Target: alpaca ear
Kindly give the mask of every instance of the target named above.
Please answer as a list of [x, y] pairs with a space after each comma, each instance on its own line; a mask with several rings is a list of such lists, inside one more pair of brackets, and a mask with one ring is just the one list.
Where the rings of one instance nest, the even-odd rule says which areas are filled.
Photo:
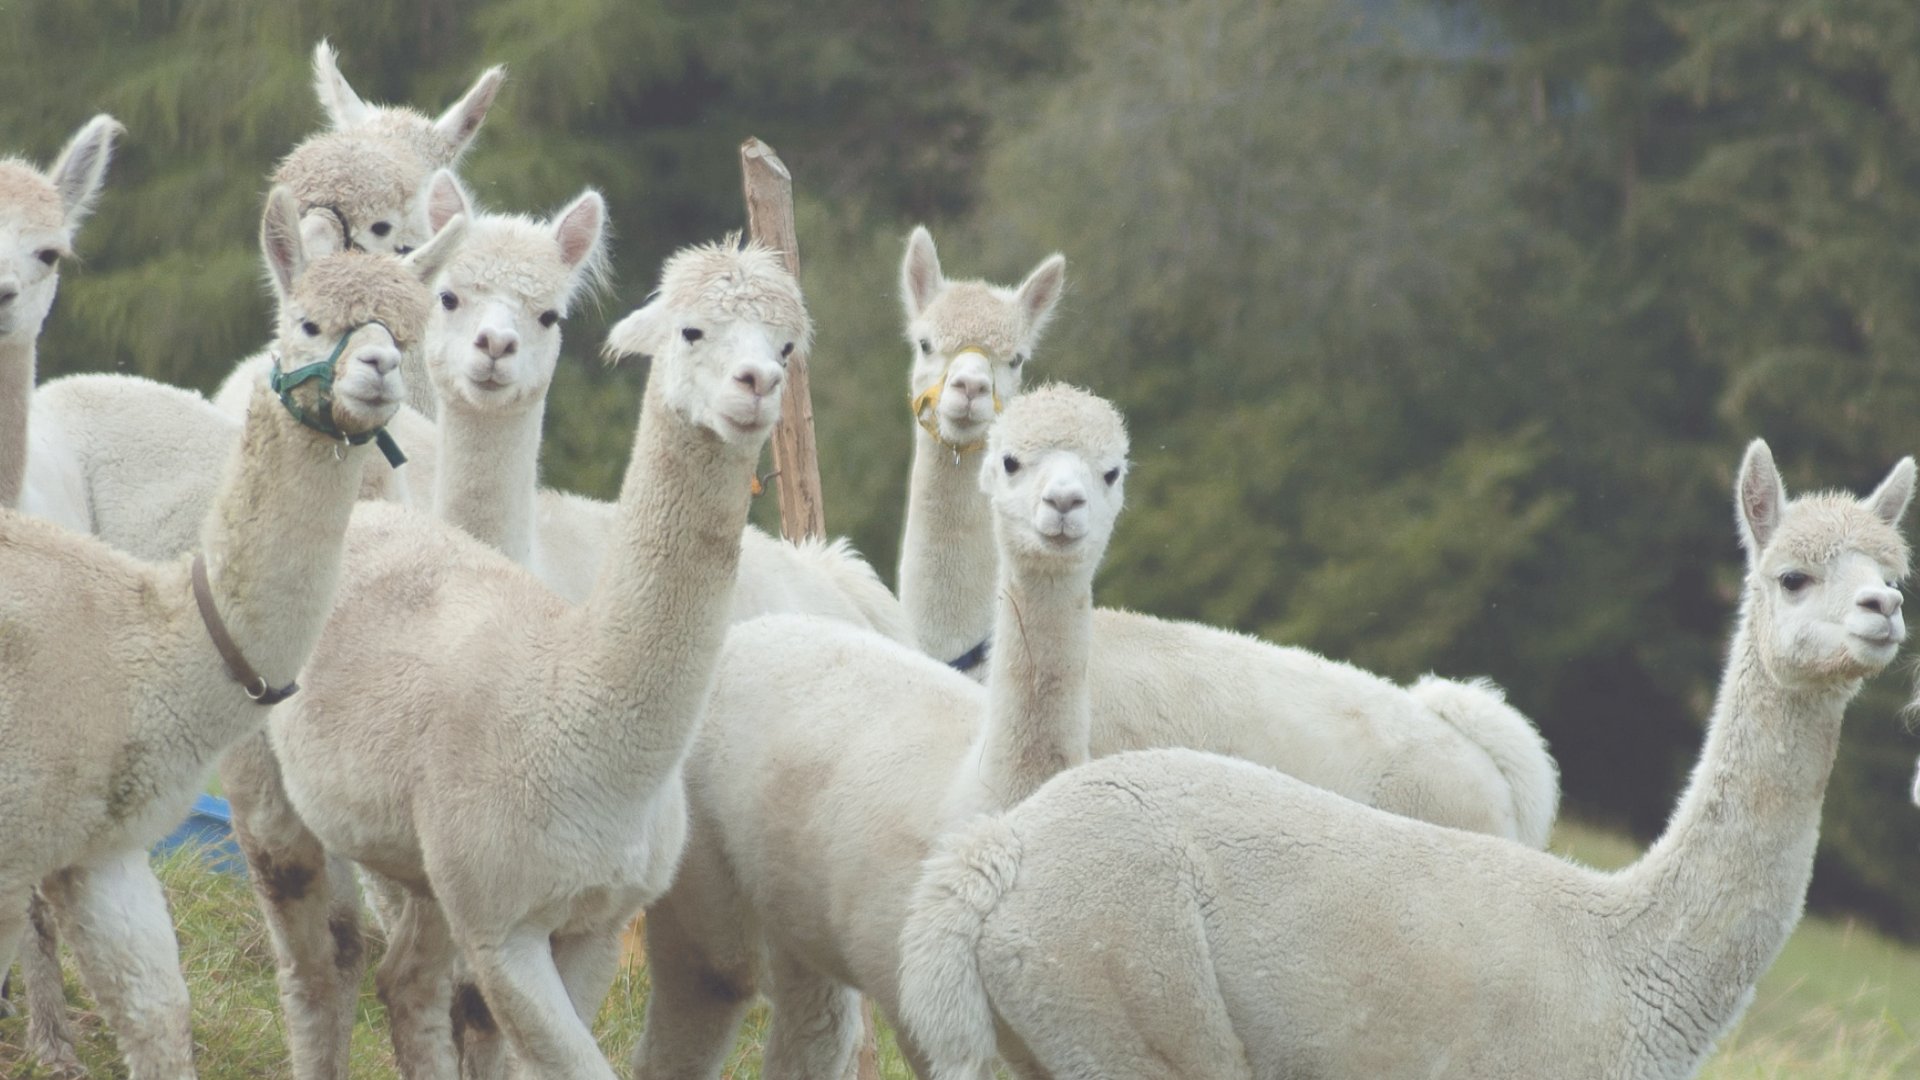
[[945, 283], [932, 237], [924, 226], [916, 226], [908, 239], [901, 271], [901, 296], [909, 321], [919, 318]]
[[450, 170], [443, 168], [435, 171], [430, 180], [427, 207], [427, 217], [430, 230], [437, 235], [455, 216], [472, 214], [470, 200], [457, 178]]
[[126, 130], [116, 119], [104, 113], [95, 116], [73, 136], [51, 169], [51, 178], [62, 202], [66, 226], [74, 229], [88, 216], [103, 185], [115, 140]]
[[1915, 460], [1910, 456], [1899, 461], [1877, 488], [1863, 501], [1880, 519], [1893, 526], [1897, 526], [1909, 505], [1913, 494], [1915, 475]]
[[463, 98], [445, 111], [434, 123], [434, 130], [453, 148], [451, 158], [441, 164], [452, 165], [464, 154], [477, 134], [504, 79], [504, 66], [495, 65], [483, 72]]
[[1764, 440], [1756, 439], [1749, 444], [1741, 465], [1736, 485], [1736, 498], [1743, 542], [1750, 555], [1758, 555], [1777, 529], [1786, 501], [1786, 494], [1771, 452]]
[[616, 323], [609, 331], [603, 354], [610, 361], [633, 355], [657, 356], [664, 352], [670, 341], [672, 323], [663, 298], [655, 298]]
[[573, 271], [576, 281], [592, 276], [593, 269], [604, 259], [604, 243], [606, 228], [606, 208], [604, 198], [596, 191], [588, 189], [556, 216], [553, 229], [563, 262]]
[[307, 211], [300, 219], [300, 232], [307, 259], [311, 261], [346, 250], [346, 240], [339, 219], [329, 210], [315, 208]]
[[422, 282], [430, 283], [436, 278], [450, 260], [465, 237], [469, 219], [462, 214], [455, 216], [446, 222], [427, 243], [404, 257], [403, 261]]
[[313, 57], [314, 89], [333, 130], [343, 130], [356, 126], [370, 119], [372, 111], [349, 85], [338, 69], [336, 52], [325, 38], [315, 46]]
[[294, 285], [305, 271], [308, 259], [302, 234], [298, 204], [286, 186], [276, 186], [269, 194], [262, 220], [260, 238], [262, 251], [278, 295], [282, 303], [291, 293]]
[[1028, 276], [1019, 288], [1017, 296], [1027, 320], [1029, 341], [1036, 341], [1051, 318], [1064, 289], [1065, 275], [1064, 255], [1056, 252], [1041, 262]]

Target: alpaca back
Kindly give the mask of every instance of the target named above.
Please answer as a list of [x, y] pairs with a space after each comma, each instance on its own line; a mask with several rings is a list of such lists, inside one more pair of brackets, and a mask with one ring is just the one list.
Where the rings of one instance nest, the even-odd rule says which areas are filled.
[[[1518, 839], [1526, 835], [1515, 818], [1516, 795], [1495, 758], [1406, 689], [1346, 663], [1200, 624], [1170, 621], [1113, 609], [1096, 609], [1094, 619], [1092, 754], [1096, 756], [1137, 749], [1184, 747], [1243, 758], [1369, 805], [1444, 825]], [[1524, 776], [1555, 775], [1542, 743], [1510, 738], [1513, 758], [1531, 754]]]

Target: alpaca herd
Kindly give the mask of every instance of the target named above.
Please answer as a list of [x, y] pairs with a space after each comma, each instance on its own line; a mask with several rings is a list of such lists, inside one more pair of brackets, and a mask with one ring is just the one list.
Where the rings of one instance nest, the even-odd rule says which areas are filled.
[[1094, 578], [1125, 503], [1130, 436], [1115, 406], [1077, 387], [1022, 385], [1066, 285], [1066, 259], [1049, 255], [1016, 288], [946, 277], [929, 232], [913, 230], [900, 268], [914, 445], [896, 597], [846, 541], [779, 541], [747, 524], [755, 466], [779, 416], [788, 360], [814, 333], [798, 283], [775, 251], [737, 236], [675, 252], [648, 300], [610, 329], [604, 354], [652, 358], [626, 476], [612, 503], [541, 486], [538, 448], [567, 316], [607, 282], [609, 208], [591, 187], [547, 218], [483, 210], [456, 173], [505, 80], [493, 67], [439, 117], [361, 100], [324, 41], [313, 52], [314, 87], [328, 122], [274, 169], [258, 240], [278, 308], [273, 339], [208, 398], [135, 377], [82, 374], [35, 386], [35, 347], [76, 232], [101, 194], [120, 124], [103, 114], [79, 130], [49, 169], [0, 160], [0, 738], [0, 974], [20, 955], [31, 1055], [55, 1073], [81, 1073], [66, 1024], [57, 943], [66, 940], [135, 1080], [195, 1076], [188, 996], [164, 894], [146, 856], [218, 769], [272, 943], [293, 1076], [343, 1080], [364, 962], [365, 902], [385, 936], [375, 980], [402, 1076], [613, 1078], [589, 1027], [615, 980], [622, 930], [643, 910], [652, 989], [634, 1077], [715, 1079], [757, 994], [771, 1002], [765, 1076], [843, 1080], [852, 1066], [863, 994], [894, 1020], [903, 1056], [924, 1079], [1235, 1077], [1689, 1077], [1737, 1018], [1800, 915], [1845, 705], [1899, 650], [1912, 458], [1864, 499], [1824, 493], [1789, 501], [1765, 443], [1750, 445], [1734, 486], [1746, 588], [1704, 751], [1665, 836], [1634, 866], [1603, 875], [1543, 853], [1559, 804], [1558, 770], [1537, 730], [1490, 681], [1425, 678], [1407, 688], [1338, 661], [1215, 628], [1094, 606]]

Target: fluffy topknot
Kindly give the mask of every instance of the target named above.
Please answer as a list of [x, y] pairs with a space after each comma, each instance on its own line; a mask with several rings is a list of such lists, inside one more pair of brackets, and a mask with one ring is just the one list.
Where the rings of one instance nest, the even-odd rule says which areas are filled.
[[403, 350], [415, 347], [422, 339], [432, 297], [428, 288], [411, 268], [394, 256], [347, 251], [327, 255], [311, 263], [295, 285], [295, 300], [306, 317], [328, 326], [354, 326], [377, 320], [387, 327]]
[[390, 140], [345, 131], [319, 134], [300, 144], [277, 168], [272, 179], [290, 189], [303, 212], [320, 206], [337, 209], [351, 226], [359, 229], [398, 213], [416, 196], [433, 170], [427, 160], [407, 146]]
[[1007, 452], [1021, 457], [1044, 449], [1065, 448], [1093, 460], [1125, 459], [1131, 445], [1122, 415], [1110, 402], [1080, 388], [1052, 382], [1014, 399], [993, 427], [989, 436], [990, 458]]
[[660, 296], [672, 310], [699, 318], [749, 320], [783, 329], [793, 335], [798, 347], [804, 352], [811, 346], [812, 326], [797, 280], [786, 270], [779, 252], [755, 240], [741, 245], [738, 234], [729, 234], [723, 241], [684, 248], [669, 258], [663, 268], [659, 288]]

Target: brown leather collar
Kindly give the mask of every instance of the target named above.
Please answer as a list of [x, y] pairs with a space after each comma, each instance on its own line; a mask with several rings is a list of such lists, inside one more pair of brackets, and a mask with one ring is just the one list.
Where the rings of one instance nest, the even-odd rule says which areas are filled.
[[263, 676], [256, 672], [243, 655], [220, 618], [212, 596], [203, 554], [196, 553], [192, 562], [191, 573], [192, 590], [203, 622], [232, 679], [242, 685], [245, 692], [257, 704], [271, 706], [287, 699], [299, 689], [297, 682], [290, 682], [282, 688], [270, 688]]

